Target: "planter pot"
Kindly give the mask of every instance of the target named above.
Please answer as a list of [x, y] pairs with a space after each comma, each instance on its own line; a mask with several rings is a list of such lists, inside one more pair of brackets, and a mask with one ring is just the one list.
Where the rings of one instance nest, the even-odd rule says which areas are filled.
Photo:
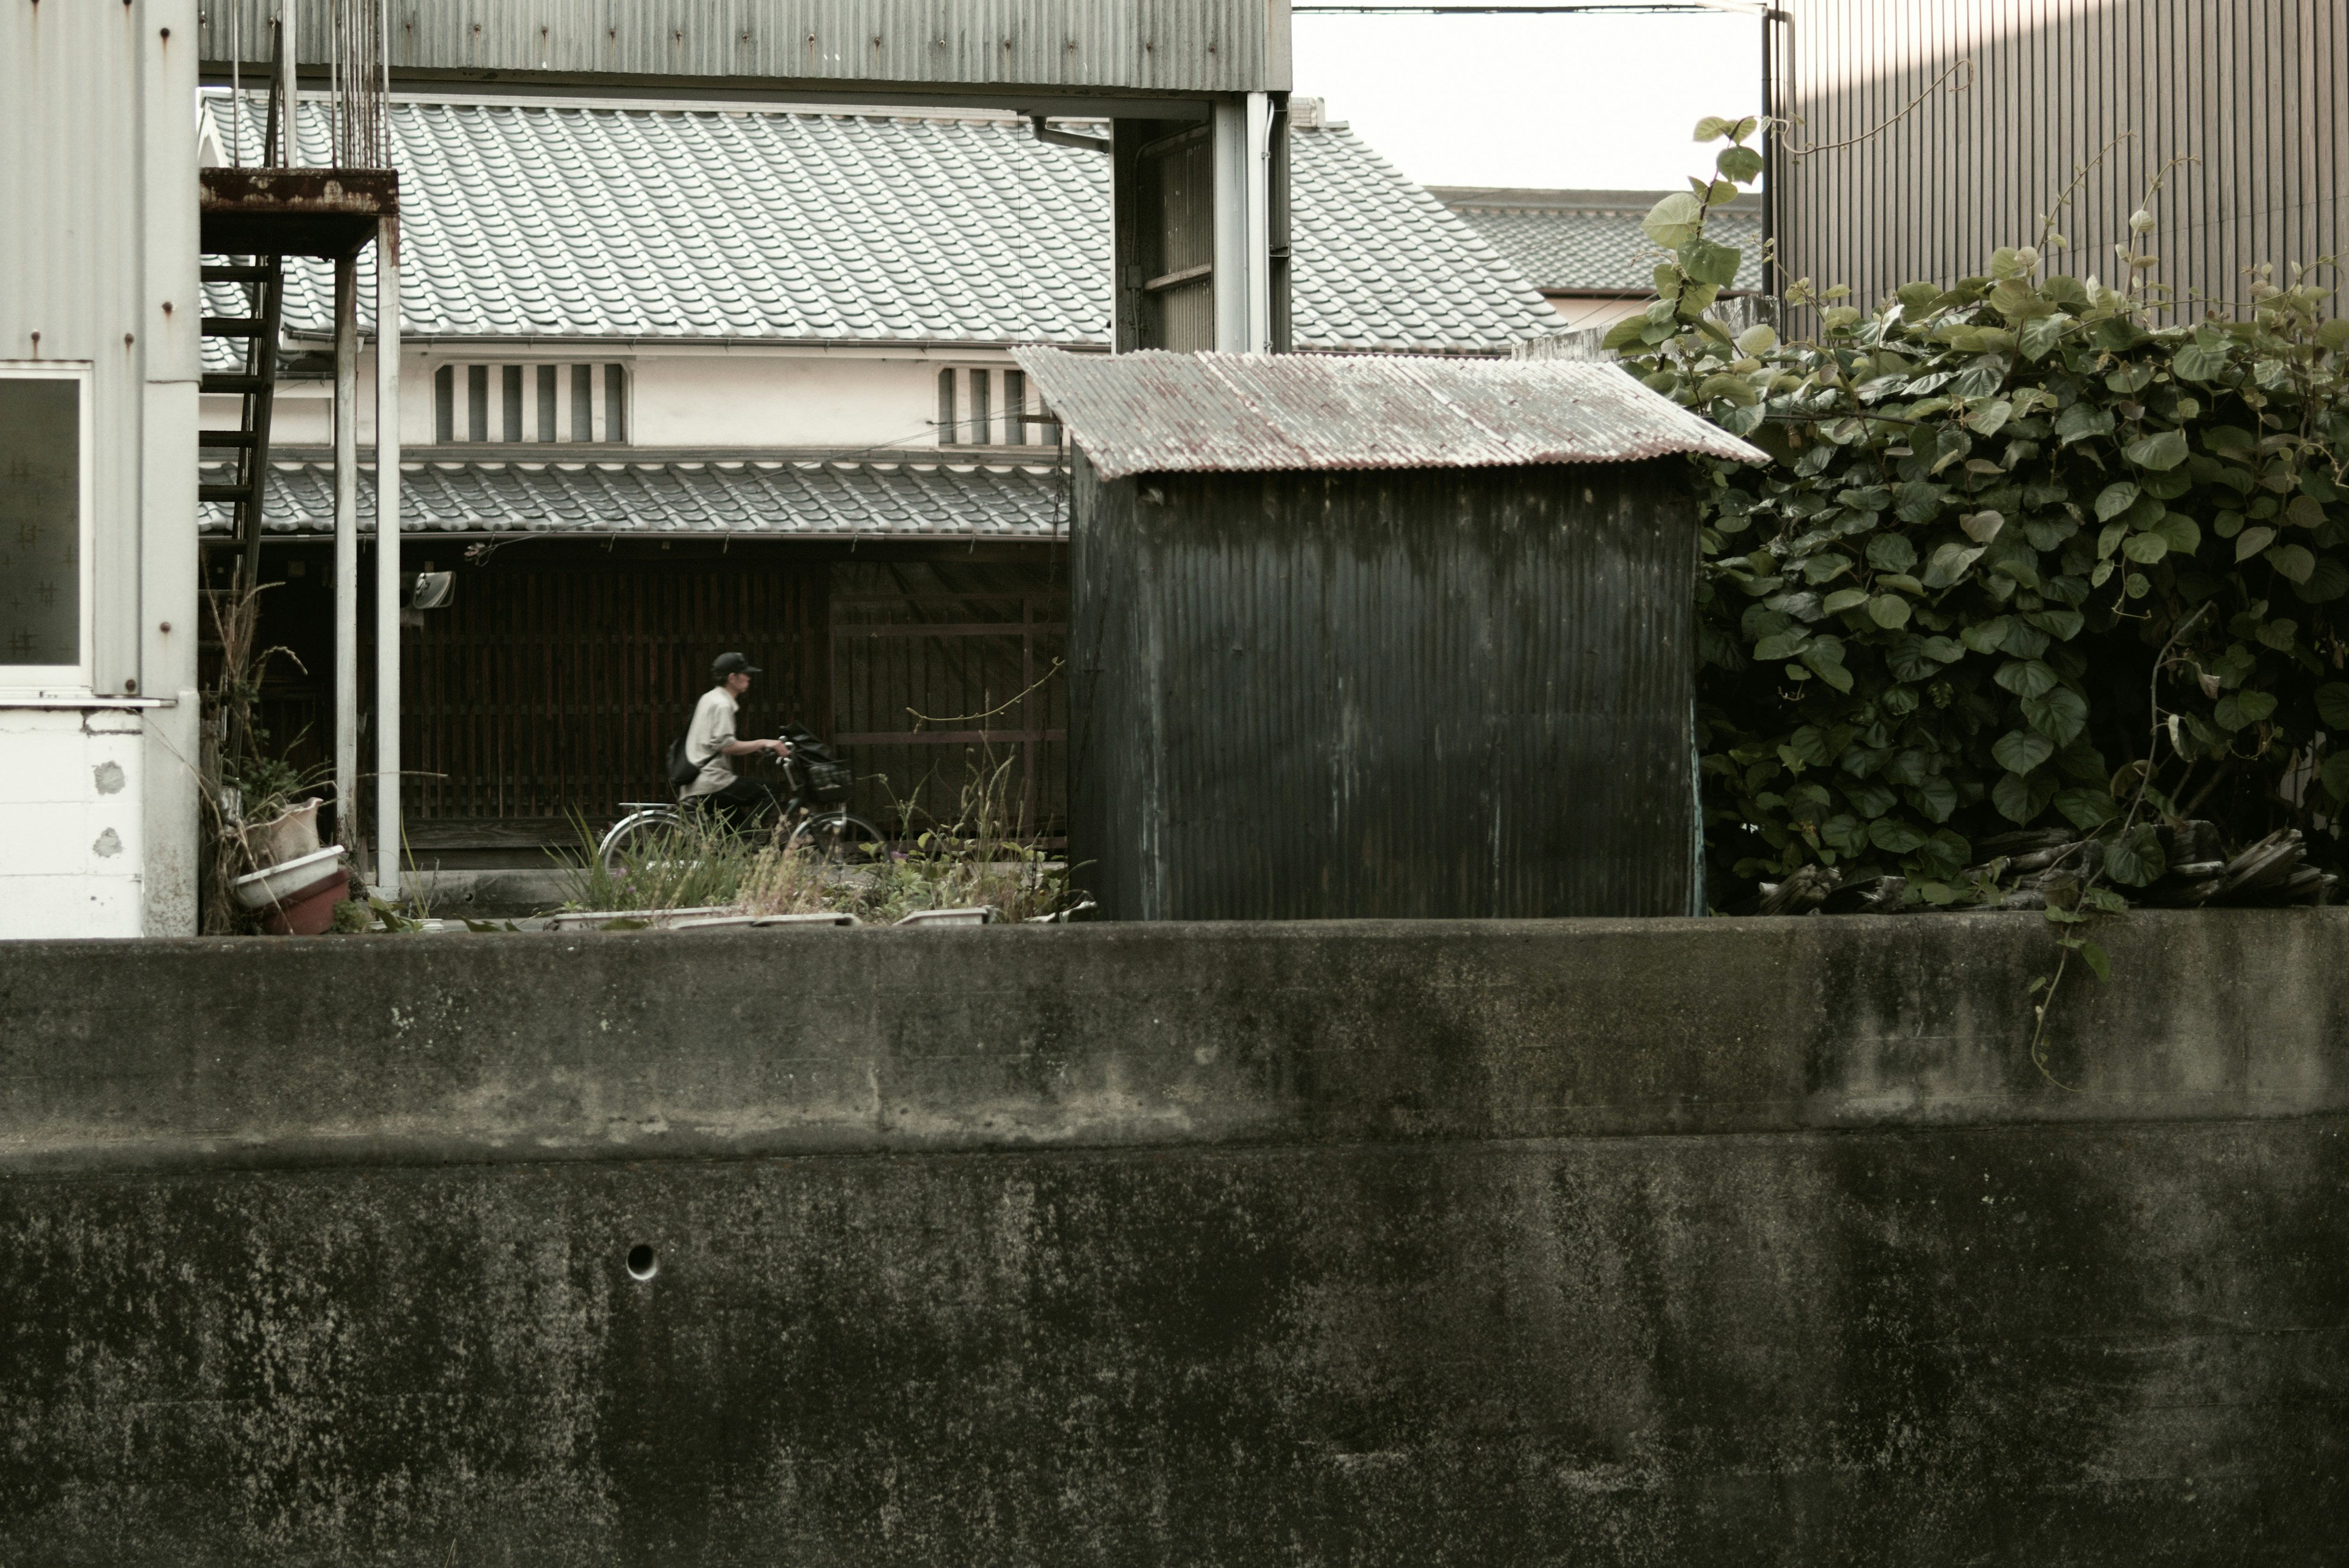
[[276, 935], [319, 935], [331, 929], [334, 906], [345, 897], [348, 883], [344, 863], [347, 851], [337, 844], [261, 869], [233, 880], [230, 888], [242, 908], [262, 913], [264, 930]]
[[321, 802], [314, 798], [292, 806], [267, 822], [245, 828], [243, 840], [254, 867], [266, 868], [290, 864], [320, 852], [316, 816]]

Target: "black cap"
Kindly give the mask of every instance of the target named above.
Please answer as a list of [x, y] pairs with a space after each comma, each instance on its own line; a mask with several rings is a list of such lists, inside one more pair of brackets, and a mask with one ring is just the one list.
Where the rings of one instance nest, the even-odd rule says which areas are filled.
[[714, 660], [711, 671], [713, 680], [719, 680], [733, 674], [756, 675], [763, 672], [759, 668], [750, 664], [746, 657], [739, 652], [728, 652], [720, 655]]

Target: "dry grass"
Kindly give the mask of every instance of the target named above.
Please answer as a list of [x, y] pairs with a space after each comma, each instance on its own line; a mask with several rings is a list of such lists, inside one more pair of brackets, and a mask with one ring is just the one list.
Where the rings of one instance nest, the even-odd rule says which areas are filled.
[[[1058, 914], [1071, 902], [1065, 870], [1040, 847], [1016, 832], [1009, 807], [1010, 763], [976, 766], [961, 790], [955, 813], [873, 862], [828, 864], [804, 850], [787, 850], [771, 836], [739, 836], [693, 815], [670, 832], [623, 850], [621, 866], [607, 870], [594, 855], [595, 837], [582, 820], [583, 863], [570, 867], [565, 908], [591, 910], [656, 910], [722, 906], [757, 915], [847, 913], [866, 923], [892, 923], [917, 910], [988, 906], [1003, 920], [1017, 921]], [[901, 816], [917, 816], [906, 802]]]

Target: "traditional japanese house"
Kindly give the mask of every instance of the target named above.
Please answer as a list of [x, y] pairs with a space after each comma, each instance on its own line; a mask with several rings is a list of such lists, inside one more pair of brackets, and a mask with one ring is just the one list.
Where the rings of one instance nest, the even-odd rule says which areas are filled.
[[[746, 700], [745, 733], [797, 721], [848, 747], [864, 813], [885, 821], [908, 799], [950, 804], [978, 763], [1009, 761], [1011, 802], [1040, 833], [1062, 821], [1068, 472], [1053, 425], [1013, 350], [1040, 343], [1104, 355], [1112, 346], [1111, 161], [1079, 134], [999, 113], [735, 110], [692, 105], [394, 101], [388, 126], [405, 201], [403, 574], [450, 574], [445, 605], [412, 610], [402, 636], [402, 745], [412, 846], [442, 858], [563, 838], [571, 812], [594, 821], [664, 793], [657, 763], [720, 650], [739, 649], [767, 671]], [[1301, 354], [1499, 355], [1560, 325], [1538, 295], [1464, 224], [1310, 103], [1292, 104], [1288, 345]], [[326, 400], [298, 379], [329, 317], [325, 276], [294, 268], [285, 293], [287, 369], [266, 512], [267, 637], [299, 657], [274, 664], [268, 722], [284, 736], [324, 732], [331, 660]]]

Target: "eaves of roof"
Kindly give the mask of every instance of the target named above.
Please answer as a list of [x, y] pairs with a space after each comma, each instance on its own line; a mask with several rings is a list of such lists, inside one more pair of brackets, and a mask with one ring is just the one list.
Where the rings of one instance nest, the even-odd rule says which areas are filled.
[[[828, 461], [750, 455], [713, 461], [656, 457], [627, 461], [402, 461], [402, 535], [460, 535], [481, 537], [756, 537], [804, 539], [935, 538], [1054, 541], [1065, 537], [1066, 473], [1051, 462], [959, 461], [952, 455], [917, 462]], [[333, 530], [333, 466], [326, 461], [272, 461], [264, 496], [264, 532], [277, 537], [326, 537]], [[200, 506], [200, 531], [223, 536], [233, 524], [226, 506], [208, 502]], [[373, 531], [373, 483], [358, 485], [358, 519], [363, 535]], [[361, 474], [372, 474], [372, 461], [361, 461]]]

